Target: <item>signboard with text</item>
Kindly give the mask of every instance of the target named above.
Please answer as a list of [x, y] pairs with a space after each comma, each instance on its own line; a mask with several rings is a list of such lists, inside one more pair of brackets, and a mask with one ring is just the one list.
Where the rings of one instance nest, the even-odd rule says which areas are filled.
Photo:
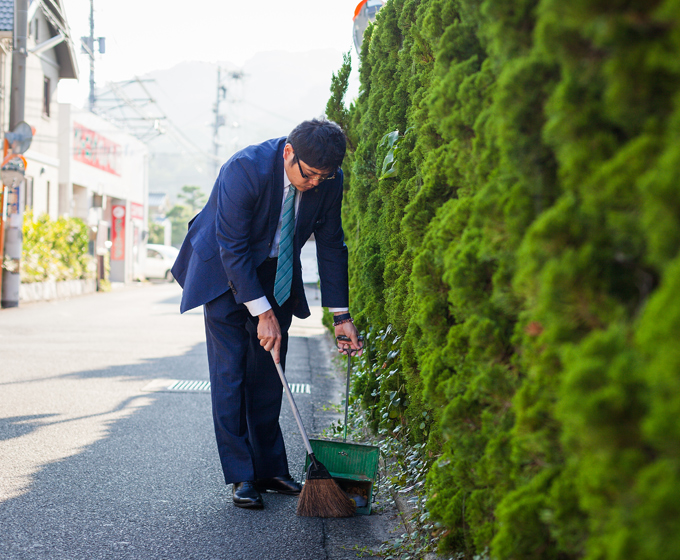
[[111, 261], [122, 261], [125, 257], [125, 226], [126, 210], [124, 205], [112, 205], [111, 244]]
[[144, 207], [142, 204], [131, 202], [130, 206], [130, 210], [131, 218], [132, 219], [144, 220]]
[[20, 210], [20, 206], [21, 184], [8, 187], [7, 208], [7, 212], [8, 216], [19, 214]]
[[74, 154], [74, 160], [84, 163], [112, 174], [120, 176], [120, 171], [121, 149], [119, 145], [109, 140], [100, 134], [84, 126], [74, 122], [73, 126]]

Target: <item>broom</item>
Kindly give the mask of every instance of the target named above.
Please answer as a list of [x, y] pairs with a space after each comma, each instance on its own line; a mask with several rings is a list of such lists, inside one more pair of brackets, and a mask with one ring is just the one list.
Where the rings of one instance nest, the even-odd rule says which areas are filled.
[[299, 497], [296, 514], [300, 516], [330, 518], [354, 516], [356, 507], [355, 502], [349, 499], [332, 478], [328, 470], [316, 459], [286, 378], [281, 365], [275, 362], [278, 373], [292, 409], [310, 460], [310, 464], [306, 473], [306, 480]]

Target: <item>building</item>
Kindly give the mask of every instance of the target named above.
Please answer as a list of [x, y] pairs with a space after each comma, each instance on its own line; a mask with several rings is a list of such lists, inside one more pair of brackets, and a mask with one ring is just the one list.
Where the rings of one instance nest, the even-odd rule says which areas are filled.
[[[78, 79], [78, 70], [74, 48], [60, 0], [41, 1], [33, 0], [28, 7], [28, 33], [27, 40], [25, 121], [35, 130], [30, 149], [24, 155], [27, 161], [26, 178], [20, 197], [22, 208], [33, 210], [36, 215], [47, 213], [54, 219], [59, 215], [59, 194], [58, 190], [59, 156], [58, 149], [59, 121], [56, 91], [60, 79]], [[14, 19], [14, 0], [0, 0], [0, 91], [4, 92], [0, 100], [0, 130], [4, 134], [9, 128], [9, 105], [11, 85], [12, 50]]]
[[[61, 0], [31, 0], [28, 9], [28, 21], [26, 70], [25, 121], [35, 130], [31, 145], [24, 155], [27, 162], [25, 180], [19, 192], [19, 206], [22, 211], [32, 210], [35, 217], [47, 213], [53, 220], [64, 215], [83, 219], [90, 228], [91, 252], [99, 257], [100, 271], [104, 272], [105, 254], [110, 256], [110, 281], [127, 282], [142, 278], [146, 251], [148, 204], [148, 150], [145, 144], [102, 118], [86, 110], [58, 103], [56, 93], [59, 80], [79, 78], [74, 46]], [[14, 25], [14, 0], [0, 0], [0, 132], [8, 131]]]
[[146, 145], [135, 137], [123, 131], [110, 122], [86, 110], [62, 103], [59, 107], [60, 132], [59, 137], [59, 212], [83, 219], [91, 229], [91, 239], [95, 254], [100, 257], [108, 252], [110, 257], [110, 280], [114, 282], [128, 282], [142, 279], [145, 256], [145, 246], [148, 233], [148, 176], [149, 152]]

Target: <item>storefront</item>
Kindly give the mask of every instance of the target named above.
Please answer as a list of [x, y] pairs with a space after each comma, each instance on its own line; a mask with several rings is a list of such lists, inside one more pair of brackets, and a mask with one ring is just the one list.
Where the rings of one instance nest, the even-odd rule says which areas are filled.
[[91, 231], [91, 251], [99, 257], [101, 278], [108, 259], [110, 268], [110, 281], [115, 282], [126, 282], [142, 279], [146, 240], [148, 236], [147, 224], [148, 208], [148, 165], [149, 153], [146, 145], [133, 136], [124, 132], [111, 123], [85, 110], [63, 103], [60, 107], [60, 155], [61, 165], [59, 171], [59, 212], [80, 218], [86, 221]]

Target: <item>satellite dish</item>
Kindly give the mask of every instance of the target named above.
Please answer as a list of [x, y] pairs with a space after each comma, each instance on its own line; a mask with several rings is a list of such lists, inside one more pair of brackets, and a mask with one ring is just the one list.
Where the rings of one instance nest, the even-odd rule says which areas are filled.
[[5, 133], [5, 138], [8, 142], [11, 150], [14, 154], [22, 154], [27, 151], [31, 144], [33, 136], [33, 128], [24, 121], [22, 121], [16, 127], [14, 131]]
[[371, 23], [375, 20], [377, 13], [384, 5], [384, 0], [362, 0], [355, 9], [353, 34], [354, 42], [357, 53], [360, 53], [360, 51], [364, 33], [369, 23]]

